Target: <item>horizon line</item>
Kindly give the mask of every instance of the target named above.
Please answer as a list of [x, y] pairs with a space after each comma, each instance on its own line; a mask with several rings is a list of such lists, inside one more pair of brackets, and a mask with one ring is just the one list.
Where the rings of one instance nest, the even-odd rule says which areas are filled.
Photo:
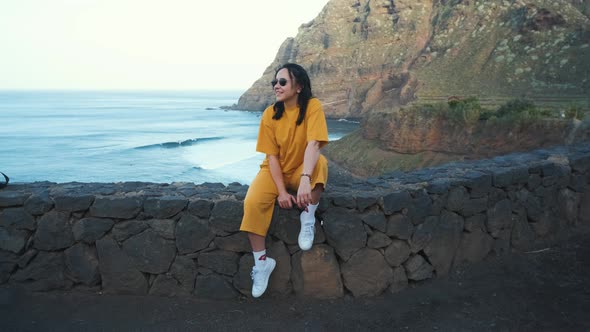
[[245, 89], [241, 88], [229, 88], [225, 89], [217, 88], [0, 88], [0, 91], [8, 91], [12, 92], [25, 91], [71, 91], [90, 92], [95, 91], [130, 92], [139, 92], [143, 91], [147, 92], [152, 91], [168, 91], [185, 92], [208, 91], [214, 92], [217, 91], [225, 91], [246, 92], [248, 88]]

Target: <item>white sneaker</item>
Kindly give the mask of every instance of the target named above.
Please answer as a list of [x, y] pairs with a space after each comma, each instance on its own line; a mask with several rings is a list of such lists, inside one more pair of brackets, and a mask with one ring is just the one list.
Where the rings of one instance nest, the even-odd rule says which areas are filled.
[[303, 212], [300, 216], [301, 227], [298, 238], [298, 244], [303, 251], [308, 250], [312, 247], [314, 239], [315, 227], [315, 216], [313, 222], [305, 221], [303, 219]]
[[252, 297], [256, 298], [260, 297], [265, 291], [268, 285], [269, 278], [274, 269], [276, 265], [276, 261], [274, 259], [267, 257], [264, 263], [259, 266], [254, 266], [252, 270], [251, 275], [253, 281], [252, 290]]

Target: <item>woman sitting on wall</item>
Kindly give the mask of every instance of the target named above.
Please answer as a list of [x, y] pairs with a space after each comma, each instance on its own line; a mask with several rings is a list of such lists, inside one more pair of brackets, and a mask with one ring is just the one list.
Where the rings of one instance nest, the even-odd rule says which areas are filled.
[[[253, 252], [255, 264], [252, 271], [252, 297], [260, 297], [267, 288], [269, 278], [276, 265], [275, 260], [266, 256], [265, 238], [271, 222], [275, 201], [277, 200], [280, 208], [287, 209], [297, 206], [304, 211], [300, 214], [301, 229], [298, 238], [298, 243], [302, 250], [308, 250], [312, 247], [315, 229], [315, 212], [326, 183], [328, 170], [327, 161], [320, 153], [320, 149], [329, 141], [326, 120], [320, 100], [312, 97], [311, 84], [307, 73], [300, 65], [288, 63], [280, 67], [275, 74], [275, 79], [271, 82], [277, 102], [265, 109], [261, 120], [256, 150], [267, 155], [261, 166], [259, 172], [251, 184], [244, 201], [244, 215], [240, 230], [247, 232]], [[297, 191], [297, 198], [290, 194], [287, 190]]]

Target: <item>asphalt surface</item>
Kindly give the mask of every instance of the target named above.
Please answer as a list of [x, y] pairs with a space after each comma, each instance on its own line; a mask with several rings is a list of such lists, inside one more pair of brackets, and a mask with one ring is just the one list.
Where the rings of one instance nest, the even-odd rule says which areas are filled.
[[585, 231], [557, 244], [530, 253], [516, 253], [501, 257], [492, 256], [480, 263], [453, 271], [448, 277], [435, 279], [395, 294], [386, 294], [374, 298], [356, 299], [349, 296], [341, 299], [320, 301], [293, 297], [281, 298], [240, 299], [233, 301], [214, 301], [191, 298], [169, 298], [149, 296], [124, 296], [72, 293], [31, 293], [13, 288], [0, 288], [0, 331], [258, 331], [262, 330], [299, 331], [590, 331], [590, 233]]

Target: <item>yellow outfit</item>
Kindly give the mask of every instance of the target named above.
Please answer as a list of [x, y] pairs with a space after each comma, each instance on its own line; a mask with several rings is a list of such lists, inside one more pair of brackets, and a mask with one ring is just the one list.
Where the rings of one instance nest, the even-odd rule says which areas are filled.
[[[319, 142], [320, 148], [328, 143], [328, 134], [326, 121], [322, 106], [318, 99], [314, 98], [309, 100], [304, 121], [298, 127], [296, 123], [299, 113], [299, 106], [290, 109], [286, 108], [280, 120], [273, 120], [274, 110], [272, 105], [265, 109], [261, 120], [256, 150], [267, 155], [260, 167], [260, 171], [251, 184], [244, 201], [244, 214], [240, 230], [266, 236], [272, 217], [275, 201], [278, 196], [278, 191], [270, 172], [268, 155], [274, 155], [278, 157], [282, 172], [285, 186], [289, 190], [297, 191], [303, 168], [304, 154], [308, 141], [314, 140]], [[317, 184], [326, 184], [328, 169], [326, 157], [320, 155], [311, 176], [311, 186], [312, 190]]]

